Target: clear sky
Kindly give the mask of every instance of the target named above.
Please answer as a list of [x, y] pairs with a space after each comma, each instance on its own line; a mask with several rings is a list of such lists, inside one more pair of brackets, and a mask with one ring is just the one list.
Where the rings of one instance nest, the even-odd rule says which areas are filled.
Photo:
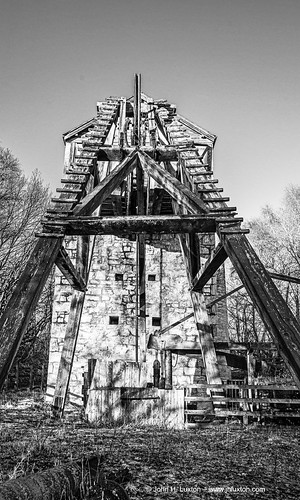
[[96, 101], [112, 95], [129, 96], [133, 94], [133, 73], [142, 73], [142, 90], [155, 98], [166, 98], [177, 105], [178, 112], [217, 135], [215, 154], [215, 172], [226, 195], [246, 219], [259, 214], [260, 208], [267, 204], [279, 206], [286, 185], [300, 183], [300, 0], [1, 0], [0, 33], [0, 143], [18, 157], [27, 175], [37, 167], [53, 190], [60, 184], [63, 161], [62, 133], [96, 115]]

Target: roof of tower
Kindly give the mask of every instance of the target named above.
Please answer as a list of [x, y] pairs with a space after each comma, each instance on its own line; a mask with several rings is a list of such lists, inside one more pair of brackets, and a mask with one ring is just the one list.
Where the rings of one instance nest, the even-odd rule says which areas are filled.
[[[214, 146], [217, 136], [206, 129], [196, 124], [177, 112], [176, 105], [170, 103], [165, 99], [154, 99], [141, 91], [141, 115], [142, 123], [145, 129], [152, 130], [157, 129], [157, 133], [160, 138], [158, 142], [166, 143], [159, 132], [162, 124], [171, 128], [180, 127], [186, 139], [193, 141], [202, 139], [202, 143], [206, 141]], [[120, 120], [125, 119], [132, 121], [134, 113], [134, 95], [128, 98], [112, 96], [102, 101], [97, 102], [97, 116], [90, 119], [69, 130], [63, 134], [63, 138], [64, 142], [76, 139], [86, 133], [90, 127], [93, 127], [99, 117], [99, 109], [103, 114], [103, 105], [109, 105], [111, 102], [119, 104], [118, 109], [115, 115], [114, 120], [118, 127], [120, 126]], [[125, 109], [123, 108], [123, 117], [121, 117], [121, 103], [126, 103]]]

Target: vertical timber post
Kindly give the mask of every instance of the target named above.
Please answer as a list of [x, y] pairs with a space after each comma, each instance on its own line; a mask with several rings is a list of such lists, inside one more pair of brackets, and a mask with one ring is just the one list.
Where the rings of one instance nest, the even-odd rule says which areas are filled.
[[[212, 331], [203, 294], [191, 290], [191, 297], [194, 313], [196, 325], [199, 335], [199, 339], [203, 360], [205, 367], [207, 380], [209, 384], [222, 384], [215, 348], [212, 336]], [[186, 239], [179, 234], [179, 238], [181, 245], [182, 253], [186, 268], [189, 285], [192, 287], [192, 282], [193, 276], [191, 273], [191, 259], [190, 250], [186, 244]], [[199, 263], [200, 261], [200, 256], [198, 255]], [[196, 257], [194, 254], [193, 259]]]
[[[139, 352], [141, 353], [143, 360], [145, 360], [146, 350], [146, 299], [145, 276], [146, 247], [145, 240], [145, 236], [142, 234], [137, 234], [136, 245], [137, 293], [136, 297], [137, 303], [136, 312], [137, 310], [136, 327], [136, 361], [139, 362]], [[134, 145], [138, 148], [140, 145], [141, 104], [141, 74], [135, 74], [134, 83]], [[141, 165], [137, 164], [136, 171], [137, 206], [137, 215], [145, 215], [144, 175]]]
[[[53, 400], [53, 412], [55, 416], [62, 416], [64, 411], [71, 373], [75, 352], [84, 302], [86, 292], [83, 292], [74, 290], [71, 301], [70, 310], [60, 362], [58, 370], [56, 385]], [[76, 268], [81, 277], [87, 282], [89, 267], [89, 236], [85, 236], [78, 237], [77, 244]], [[90, 259], [92, 258], [92, 253]]]
[[139, 147], [140, 143], [140, 135], [141, 113], [141, 74], [135, 74], [134, 77], [134, 145]]

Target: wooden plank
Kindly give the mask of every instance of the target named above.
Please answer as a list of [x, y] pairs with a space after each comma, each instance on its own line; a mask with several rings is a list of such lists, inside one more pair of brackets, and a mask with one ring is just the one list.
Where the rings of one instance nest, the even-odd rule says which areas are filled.
[[273, 282], [245, 235], [239, 234], [228, 234], [219, 231], [219, 237], [239, 276], [250, 296], [262, 319], [269, 331], [280, 353], [291, 372], [298, 387], [300, 388], [300, 326]]
[[34, 309], [38, 301], [44, 286], [48, 278], [61, 246], [62, 242], [61, 238], [43, 238], [38, 241], [30, 256], [27, 264], [17, 283], [16, 287], [0, 319], [0, 343], [1, 347], [0, 358], [0, 388], [2, 387], [8, 372], [12, 365]]
[[[83, 216], [69, 217], [58, 220], [52, 219], [46, 220], [44, 224], [45, 230], [53, 231], [63, 227], [67, 234], [113, 234], [117, 235], [137, 233], [146, 233], [150, 234], [161, 233], [169, 234], [186, 233], [214, 233], [216, 226], [214, 216], [198, 215], [150, 215], [140, 216], [134, 215], [130, 216], [115, 217], [111, 216], [107, 217], [94, 217]], [[226, 217], [222, 220], [226, 221]]]
[[135, 168], [137, 153], [133, 152], [119, 164], [119, 166], [114, 169], [112, 173], [107, 176], [95, 187], [93, 191], [84, 197], [73, 210], [73, 214], [78, 216], [89, 215], [105, 201], [105, 200]]
[[[71, 300], [70, 309], [60, 361], [53, 399], [53, 412], [55, 416], [61, 417], [63, 414], [68, 390], [71, 373], [80, 325], [80, 322], [83, 309], [86, 291], [80, 291], [74, 290]], [[77, 241], [76, 270], [83, 280], [87, 282], [89, 267], [89, 236], [80, 236]], [[92, 251], [90, 257], [92, 259]]]
[[164, 190], [168, 192], [173, 199], [180, 205], [185, 206], [192, 213], [200, 213], [198, 212], [206, 213], [209, 211], [204, 202], [188, 188], [168, 172], [165, 170], [147, 155], [143, 153], [139, 152], [137, 154], [142, 167]]
[[215, 273], [225, 261], [227, 257], [227, 254], [222, 244], [219, 244], [211, 254], [207, 261], [194, 278], [192, 283], [193, 291], [202, 291], [203, 288], [213, 276]]
[[71, 260], [67, 252], [63, 246], [62, 246], [57, 256], [55, 263], [58, 268], [69, 282], [72, 287], [76, 290], [81, 291], [86, 291], [86, 284], [76, 269]]

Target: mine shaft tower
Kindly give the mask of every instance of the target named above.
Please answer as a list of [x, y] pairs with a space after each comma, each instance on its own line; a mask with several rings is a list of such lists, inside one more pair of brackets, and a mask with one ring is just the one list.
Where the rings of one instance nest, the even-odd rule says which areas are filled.
[[[237, 216], [236, 208], [228, 205], [229, 198], [223, 196], [218, 180], [214, 178], [212, 155], [216, 136], [177, 113], [176, 108], [165, 100], [154, 100], [141, 92], [141, 75], [134, 75], [134, 97], [111, 97], [97, 103], [97, 116], [63, 135], [66, 149], [63, 180], [42, 222], [42, 229], [26, 267], [0, 320], [1, 351], [0, 356], [0, 386], [4, 383], [43, 288], [55, 264], [72, 286], [73, 290], [62, 356], [57, 379], [56, 395], [64, 405], [86, 293], [95, 235], [114, 235], [137, 241], [137, 284], [135, 360], [142, 363], [147, 350], [145, 277], [145, 255], [146, 241], [159, 234], [177, 234], [184, 262], [195, 322], [208, 384], [221, 384], [221, 378], [213, 335], [211, 305], [218, 302], [217, 296], [207, 304], [203, 290], [229, 257], [294, 379], [300, 389], [300, 327], [286, 303], [246, 237], [248, 230], [241, 227], [242, 219]], [[75, 264], [66, 250], [65, 240], [71, 235], [77, 237]]]

